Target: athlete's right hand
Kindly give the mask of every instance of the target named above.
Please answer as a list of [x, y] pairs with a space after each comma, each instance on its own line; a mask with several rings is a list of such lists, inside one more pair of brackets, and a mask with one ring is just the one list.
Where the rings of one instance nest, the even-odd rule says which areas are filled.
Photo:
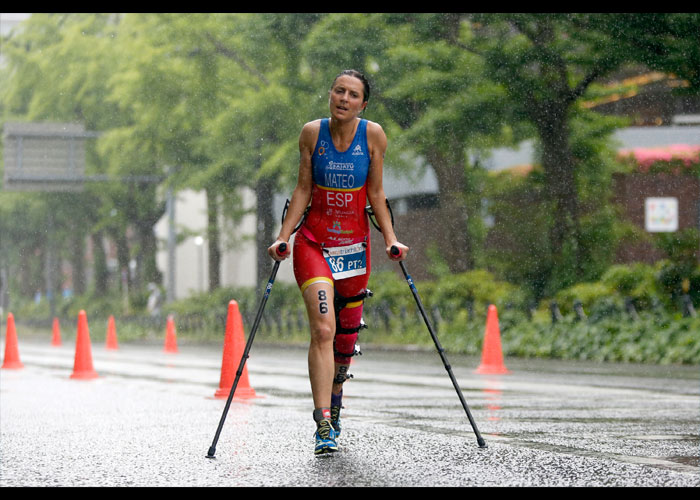
[[280, 261], [284, 260], [289, 257], [290, 253], [290, 247], [289, 243], [283, 240], [277, 240], [268, 249], [268, 254], [275, 260]]

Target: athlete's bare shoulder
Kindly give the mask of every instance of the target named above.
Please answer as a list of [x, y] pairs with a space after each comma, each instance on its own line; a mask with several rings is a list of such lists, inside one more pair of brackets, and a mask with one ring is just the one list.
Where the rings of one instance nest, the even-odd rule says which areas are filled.
[[315, 146], [319, 133], [320, 129], [321, 119], [318, 119], [305, 123], [302, 128], [299, 139], [299, 143], [300, 147], [304, 147], [313, 150]]
[[384, 134], [383, 128], [382, 128], [380, 124], [369, 120], [367, 120], [367, 129], [368, 133], [373, 133]]
[[321, 119], [317, 119], [306, 123], [303, 125], [301, 133], [302, 136], [311, 135], [318, 135], [319, 130], [320, 132]]
[[378, 123], [367, 120], [367, 139], [371, 152], [378, 151], [382, 156], [387, 146], [387, 137], [382, 127]]

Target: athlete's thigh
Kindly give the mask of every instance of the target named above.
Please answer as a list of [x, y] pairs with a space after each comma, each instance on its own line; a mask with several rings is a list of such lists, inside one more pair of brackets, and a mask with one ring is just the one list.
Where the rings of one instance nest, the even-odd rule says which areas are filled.
[[343, 297], [348, 298], [356, 296], [365, 291], [367, 287], [369, 277], [369, 273], [339, 280], [335, 281], [335, 289], [338, 294]]
[[303, 295], [307, 287], [317, 282], [323, 281], [333, 286], [332, 274], [319, 245], [311, 241], [299, 232], [295, 236], [293, 248], [293, 269], [296, 281]]
[[333, 301], [334, 295], [333, 286], [324, 281], [320, 281], [308, 286], [302, 294], [306, 308], [312, 333], [326, 334], [330, 337], [335, 333], [335, 314]]
[[322, 325], [335, 327], [335, 314], [333, 306], [334, 288], [334, 283], [330, 269], [323, 256], [320, 246], [310, 241], [302, 234], [295, 235], [293, 265], [295, 277], [305, 303], [312, 329], [317, 326]]

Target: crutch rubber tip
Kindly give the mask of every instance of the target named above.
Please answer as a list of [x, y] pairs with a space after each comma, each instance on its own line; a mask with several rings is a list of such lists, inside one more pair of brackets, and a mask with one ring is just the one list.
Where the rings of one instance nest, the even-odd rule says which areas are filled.
[[214, 447], [210, 447], [206, 456], [206, 458], [210, 458], [211, 459], [215, 458], [215, 449]]
[[489, 448], [483, 439], [484, 438], [480, 438], [477, 440], [479, 448]]

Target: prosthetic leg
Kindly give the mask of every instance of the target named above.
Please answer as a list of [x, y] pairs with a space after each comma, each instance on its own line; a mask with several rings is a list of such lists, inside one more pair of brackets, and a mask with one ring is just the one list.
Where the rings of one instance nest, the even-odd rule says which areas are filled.
[[366, 298], [372, 296], [372, 292], [365, 288], [360, 294], [350, 297], [343, 297], [336, 289], [334, 302], [336, 321], [336, 333], [334, 341], [334, 357], [336, 368], [331, 397], [331, 423], [336, 432], [336, 436], [340, 434], [341, 427], [340, 422], [340, 411], [342, 407], [342, 390], [344, 382], [353, 376], [348, 371], [353, 356], [361, 355], [360, 347], [357, 342], [360, 330], [367, 327], [362, 318], [363, 305]]

